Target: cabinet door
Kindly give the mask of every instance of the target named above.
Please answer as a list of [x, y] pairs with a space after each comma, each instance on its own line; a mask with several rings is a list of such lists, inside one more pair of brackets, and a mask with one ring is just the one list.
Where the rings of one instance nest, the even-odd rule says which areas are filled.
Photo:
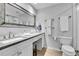
[[21, 54], [20, 56], [32, 56], [32, 45], [29, 45], [22, 47]]
[[0, 51], [0, 56], [15, 56], [16, 54], [16, 46], [12, 46], [7, 48], [6, 48]]
[[32, 44], [27, 44], [26, 41], [25, 42], [19, 43], [17, 46], [17, 55], [20, 56], [32, 56]]

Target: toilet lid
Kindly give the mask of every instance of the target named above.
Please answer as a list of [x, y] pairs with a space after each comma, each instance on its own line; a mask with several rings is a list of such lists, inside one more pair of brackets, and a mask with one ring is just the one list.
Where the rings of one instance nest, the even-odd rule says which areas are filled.
[[72, 48], [72, 47], [67, 45], [63, 45], [62, 48], [63, 49], [66, 51], [74, 53], [72, 52], [76, 52], [74, 50], [74, 48]]

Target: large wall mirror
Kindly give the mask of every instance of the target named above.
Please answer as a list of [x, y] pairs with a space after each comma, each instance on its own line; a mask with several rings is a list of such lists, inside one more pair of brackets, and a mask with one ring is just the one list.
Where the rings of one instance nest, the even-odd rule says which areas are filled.
[[[1, 5], [0, 3], [0, 6], [3, 8], [0, 8], [0, 11], [3, 11], [2, 13], [0, 12], [0, 18], [2, 18], [2, 20], [0, 20], [1, 24], [0, 22], [1, 25], [3, 21], [5, 24], [10, 24], [8, 25], [12, 24], [10, 25], [15, 25], [28, 26], [35, 26], [35, 15], [31, 15], [30, 13], [26, 11], [21, 8], [18, 8], [17, 6], [7, 3], [6, 3], [4, 7], [4, 4]], [[3, 14], [4, 16], [4, 12], [5, 12], [5, 19], [4, 18]], [[3, 9], [5, 8], [5, 11]]]

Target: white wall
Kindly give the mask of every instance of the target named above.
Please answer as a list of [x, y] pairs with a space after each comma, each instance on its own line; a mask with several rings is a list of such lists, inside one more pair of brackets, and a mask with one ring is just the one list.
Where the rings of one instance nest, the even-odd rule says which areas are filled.
[[78, 52], [79, 50], [79, 4], [74, 6], [76, 6], [76, 10], [77, 14], [76, 12], [77, 20], [76, 22], [77, 26], [77, 43], [76, 41], [77, 45], [77, 47], [76, 45]]
[[36, 9], [33, 8], [30, 4], [26, 3], [25, 4], [21, 3], [16, 3], [21, 6], [27, 10], [31, 13], [35, 15], [36, 15], [37, 12]]
[[73, 5], [73, 25], [72, 23], [73, 29], [73, 37], [72, 35], [73, 39], [73, 46], [75, 49], [76, 51], [77, 49], [77, 7], [75, 3]]
[[79, 4], [74, 3], [73, 6], [73, 26], [72, 24], [73, 28], [73, 47], [76, 49], [74, 50], [79, 50]]
[[[38, 25], [41, 24], [42, 25], [42, 31], [46, 31], [45, 29], [45, 26], [47, 26], [50, 27], [50, 25], [51, 23], [50, 22], [51, 22], [51, 19], [53, 19], [54, 18], [55, 20], [58, 20], [58, 18], [59, 16], [71, 16], [71, 19], [69, 20], [69, 31], [68, 32], [62, 33], [62, 32], [60, 32], [59, 30], [57, 30], [59, 35], [63, 35], [63, 36], [71, 36], [72, 37], [72, 4], [59, 4], [55, 6], [51, 6], [46, 8], [43, 8], [43, 9], [38, 10], [37, 18], [36, 18], [36, 25]], [[47, 48], [52, 48], [52, 49], [54, 48], [54, 49], [59, 49], [60, 48], [60, 44], [58, 40], [53, 40], [53, 39], [51, 39], [51, 37], [49, 37], [49, 35], [51, 31], [50, 31], [50, 28], [48, 28], [46, 33], [46, 43], [45, 44], [47, 45], [45, 47], [47, 47]], [[48, 22], [47, 24], [45, 24], [45, 20], [47, 20]], [[58, 26], [59, 27], [59, 26]], [[50, 31], [50, 32], [49, 31]]]

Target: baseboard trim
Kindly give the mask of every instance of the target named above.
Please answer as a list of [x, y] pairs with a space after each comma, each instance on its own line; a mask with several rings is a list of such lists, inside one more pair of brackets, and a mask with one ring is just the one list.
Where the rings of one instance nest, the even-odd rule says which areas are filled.
[[48, 49], [56, 50], [59, 51], [63, 51], [61, 50], [56, 48], [52, 48], [48, 47]]
[[79, 52], [79, 50], [75, 50], [75, 52]]
[[57, 50], [58, 51], [62, 51], [62, 50], [55, 48], [48, 47], [44, 47], [42, 48], [48, 49]]

